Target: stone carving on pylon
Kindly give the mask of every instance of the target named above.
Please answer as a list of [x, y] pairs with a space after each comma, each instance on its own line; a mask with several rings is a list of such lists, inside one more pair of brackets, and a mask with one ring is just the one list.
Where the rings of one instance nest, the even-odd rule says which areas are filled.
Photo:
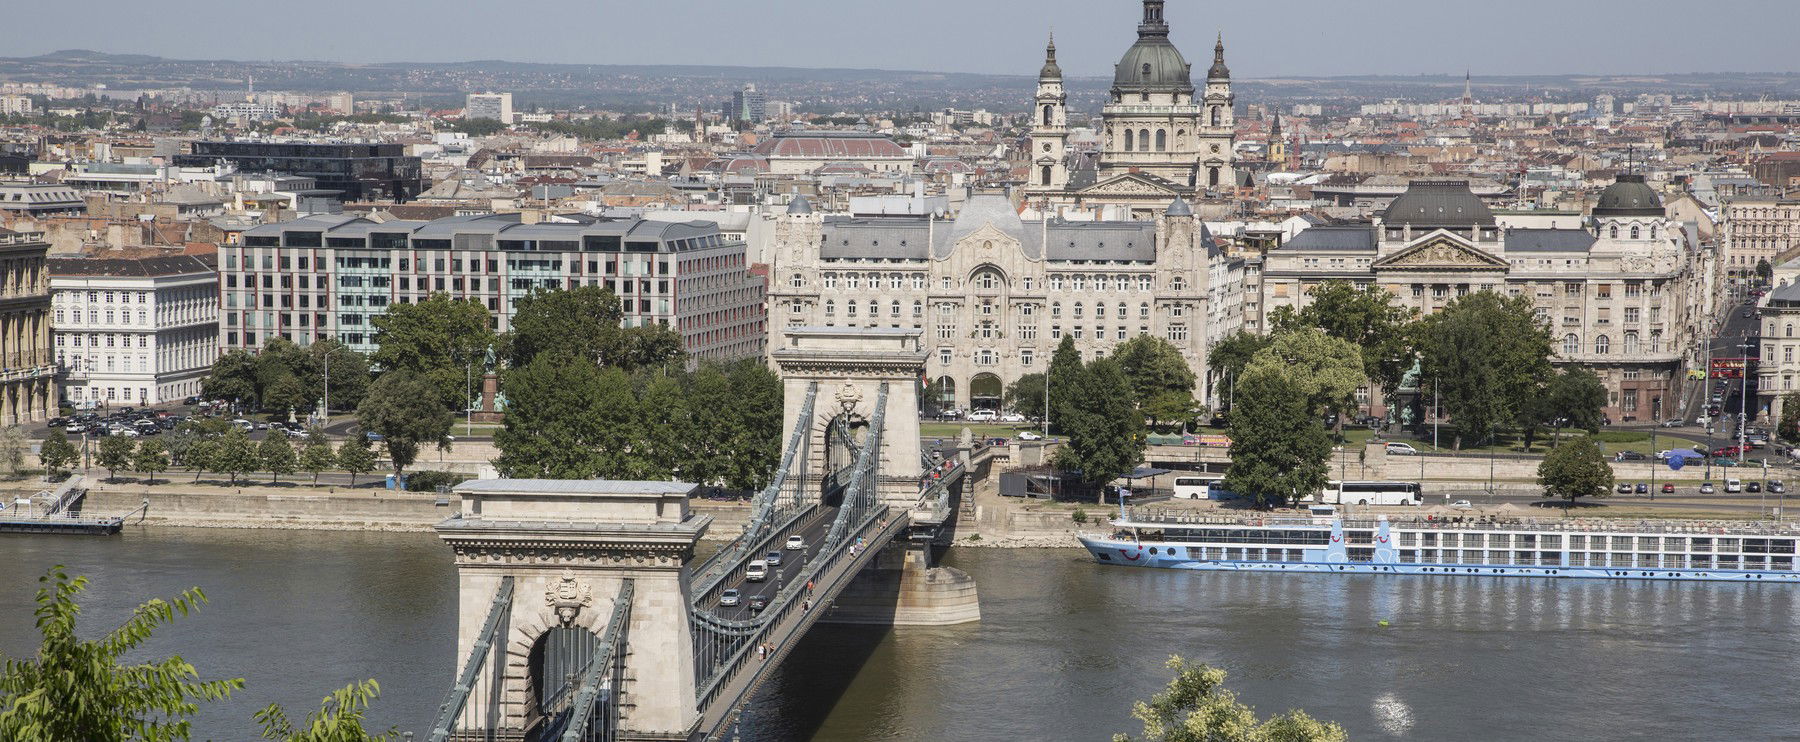
[[860, 403], [863, 397], [861, 390], [853, 384], [844, 383], [836, 393], [835, 398], [843, 413], [847, 415], [853, 415], [855, 409]]
[[566, 628], [572, 626], [575, 618], [582, 608], [591, 605], [593, 600], [590, 586], [577, 580], [572, 569], [565, 568], [558, 581], [545, 590], [546, 605], [552, 607], [561, 625]]

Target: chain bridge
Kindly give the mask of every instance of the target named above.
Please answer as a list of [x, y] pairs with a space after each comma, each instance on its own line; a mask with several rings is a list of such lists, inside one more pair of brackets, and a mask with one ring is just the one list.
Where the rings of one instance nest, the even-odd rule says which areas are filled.
[[709, 557], [695, 562], [696, 547], [713, 523], [687, 506], [699, 485], [677, 482], [476, 479], [456, 487], [462, 510], [437, 528], [458, 566], [460, 603], [457, 675], [430, 734], [432, 742], [456, 740], [551, 742], [713, 740], [728, 734], [743, 704], [817, 621], [908, 625], [979, 621], [974, 581], [953, 569], [931, 566], [931, 543], [954, 522], [970, 461], [967, 447], [943, 462], [921, 455], [917, 391], [926, 355], [916, 329], [788, 328], [773, 356], [785, 386], [783, 452], [767, 486], [753, 497], [747, 526]]

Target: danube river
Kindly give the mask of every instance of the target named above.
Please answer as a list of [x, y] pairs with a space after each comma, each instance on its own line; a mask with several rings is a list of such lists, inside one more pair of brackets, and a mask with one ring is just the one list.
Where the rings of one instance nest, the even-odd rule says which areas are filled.
[[[1100, 567], [1075, 550], [964, 549], [947, 559], [979, 580], [984, 620], [975, 626], [893, 631], [825, 626], [814, 631], [748, 710], [741, 730], [743, 740], [1105, 740], [1114, 732], [1137, 731], [1128, 709], [1167, 681], [1162, 660], [1175, 653], [1226, 668], [1230, 687], [1265, 714], [1296, 706], [1345, 725], [1358, 740], [1800, 739], [1793, 708], [1800, 695], [1800, 589], [1769, 585], [1639, 583], [1486, 578], [1215, 574]], [[373, 720], [423, 734], [449, 682], [452, 662], [454, 583], [448, 552], [429, 535], [131, 528], [120, 538], [0, 536], [0, 652], [15, 656], [34, 647], [30, 597], [37, 575], [56, 562], [93, 578], [81, 621], [88, 634], [114, 626], [138, 600], [201, 585], [212, 602], [202, 612], [160, 630], [145, 656], [179, 653], [208, 677], [245, 677], [248, 686], [229, 702], [206, 705], [196, 721], [196, 739], [239, 740], [256, 737], [249, 715], [272, 700], [304, 712], [330, 689], [369, 676], [383, 683]]]

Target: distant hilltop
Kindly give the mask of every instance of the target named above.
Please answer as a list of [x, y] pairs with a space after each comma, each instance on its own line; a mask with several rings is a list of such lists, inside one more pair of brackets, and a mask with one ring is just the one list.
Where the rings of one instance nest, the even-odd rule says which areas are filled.
[[[862, 111], [984, 107], [1000, 111], [1022, 107], [1036, 82], [1035, 67], [1012, 75], [902, 70], [692, 65], [553, 64], [497, 60], [441, 62], [350, 63], [330, 61], [181, 60], [143, 54], [117, 54], [86, 49], [66, 49], [29, 57], [0, 57], [0, 80], [129, 91], [180, 88], [207, 91], [243, 90], [251, 76], [257, 89], [304, 92], [413, 93], [444, 101], [478, 90], [507, 90], [530, 105], [690, 109], [697, 104], [715, 105], [748, 83], [756, 83], [770, 96], [825, 110]], [[1800, 97], [1800, 73], [1695, 73], [1691, 74], [1478, 76], [1473, 79], [1475, 97], [1490, 100], [1552, 99], [1583, 100], [1597, 94], [1665, 93], [1719, 98]], [[1245, 69], [1237, 77], [1240, 102], [1279, 101], [1353, 102], [1391, 99], [1439, 100], [1461, 94], [1462, 74], [1260, 77]], [[1072, 107], [1098, 107], [1111, 77], [1066, 77]]]

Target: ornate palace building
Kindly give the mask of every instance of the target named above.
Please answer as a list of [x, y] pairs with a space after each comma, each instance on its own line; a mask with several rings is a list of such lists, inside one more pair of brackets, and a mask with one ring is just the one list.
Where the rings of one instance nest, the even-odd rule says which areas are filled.
[[1201, 90], [1196, 90], [1190, 65], [1169, 39], [1169, 27], [1163, 16], [1164, 0], [1144, 0], [1138, 38], [1115, 66], [1114, 81], [1102, 112], [1101, 151], [1094, 169], [1072, 169], [1068, 147], [1068, 116], [1061, 69], [1056, 61], [1054, 40], [1047, 47], [1034, 104], [1029, 144], [1028, 200], [1042, 212], [1065, 206], [1086, 210], [1098, 206], [1128, 207], [1133, 218], [1151, 219], [1173, 199], [1193, 201], [1236, 186], [1233, 94], [1221, 36]]
[[1608, 415], [1616, 421], [1661, 419], [1676, 414], [1682, 366], [1698, 362], [1686, 356], [1709, 323], [1703, 297], [1710, 279], [1706, 255], [1684, 224], [1668, 217], [1657, 194], [1638, 175], [1624, 174], [1604, 191], [1588, 220], [1564, 215], [1558, 224], [1525, 214], [1496, 216], [1461, 180], [1418, 180], [1368, 224], [1311, 227], [1264, 256], [1261, 310], [1306, 304], [1309, 290], [1328, 279], [1379, 285], [1396, 295], [1398, 302], [1428, 315], [1468, 292], [1485, 290], [1532, 298], [1538, 315], [1552, 330], [1556, 364], [1579, 364], [1596, 372], [1609, 390]]
[[[1170, 200], [1153, 220], [1106, 222], [1022, 221], [1011, 201], [1002, 195], [974, 195], [954, 218], [823, 216], [800, 196], [776, 222], [774, 244], [769, 256], [768, 316], [772, 326], [874, 327], [919, 329], [927, 350], [928, 404], [969, 409], [1001, 408], [1004, 386], [1027, 374], [1046, 371], [1052, 352], [1067, 334], [1087, 360], [1111, 352], [1116, 345], [1136, 335], [1159, 335], [1177, 346], [1197, 375], [1204, 379], [1207, 336], [1209, 261], [1222, 260], [1212, 239], [1184, 201]], [[772, 330], [771, 352], [782, 347], [781, 331]]]
[[17, 232], [0, 228], [0, 427], [44, 422], [54, 413], [57, 368], [52, 354], [50, 313], [51, 285], [46, 263], [49, 245], [38, 232]]

